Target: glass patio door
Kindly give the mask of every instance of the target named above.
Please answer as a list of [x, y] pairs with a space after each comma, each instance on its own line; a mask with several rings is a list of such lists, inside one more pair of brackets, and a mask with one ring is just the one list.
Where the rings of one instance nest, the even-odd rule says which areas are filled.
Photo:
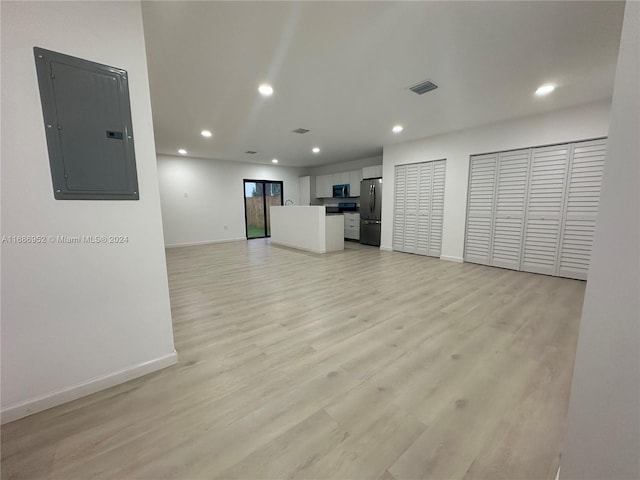
[[247, 239], [270, 237], [270, 227], [269, 206], [283, 206], [283, 181], [249, 180], [244, 179], [244, 186], [245, 220]]

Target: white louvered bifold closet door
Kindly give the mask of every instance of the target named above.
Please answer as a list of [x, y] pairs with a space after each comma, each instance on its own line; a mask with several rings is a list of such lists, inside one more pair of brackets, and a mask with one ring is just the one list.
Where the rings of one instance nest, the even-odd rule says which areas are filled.
[[437, 161], [395, 166], [395, 175], [393, 241], [393, 249], [397, 251], [440, 257], [442, 238], [446, 160]]
[[520, 266], [522, 243], [529, 165], [530, 149], [504, 152], [499, 154], [495, 204], [495, 215], [493, 221], [493, 229], [490, 265], [500, 267], [518, 270]]
[[470, 166], [467, 224], [465, 243], [465, 261], [531, 272], [586, 280], [588, 272], [595, 229], [606, 150], [606, 139], [588, 141], [472, 156]]
[[428, 255], [429, 251], [430, 222], [431, 202], [431, 197], [433, 173], [433, 162], [418, 164], [418, 185], [417, 230], [417, 242], [415, 254]]
[[395, 251], [404, 251], [404, 232], [405, 210], [406, 182], [406, 165], [395, 166], [394, 208], [394, 216], [393, 229], [392, 246]]
[[526, 212], [521, 270], [529, 272], [555, 275], [561, 232], [561, 223], [564, 204], [564, 197], [570, 146], [566, 144], [557, 146], [537, 148], [532, 149], [531, 171], [529, 183], [528, 202]]
[[606, 149], [606, 139], [592, 141], [573, 144], [569, 178], [567, 188], [557, 275], [572, 278], [586, 280], [590, 261], [595, 229], [596, 219], [598, 209]]
[[433, 166], [431, 195], [430, 204], [431, 209], [430, 214], [429, 247], [427, 255], [438, 257], [441, 255], [443, 226], [444, 198], [445, 188], [446, 160], [431, 162]]
[[465, 255], [464, 260], [468, 262], [490, 265], [491, 240], [493, 229], [493, 220], [495, 189], [497, 166], [497, 154], [488, 154], [471, 157], [469, 185]]

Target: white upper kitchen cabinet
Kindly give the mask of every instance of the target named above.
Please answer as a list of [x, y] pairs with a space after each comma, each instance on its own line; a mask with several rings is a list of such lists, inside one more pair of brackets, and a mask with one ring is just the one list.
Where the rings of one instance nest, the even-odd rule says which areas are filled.
[[329, 174], [330, 175], [322, 175], [316, 176], [316, 198], [331, 198], [333, 193], [333, 175]]
[[350, 171], [349, 174], [350, 194], [351, 197], [360, 197], [360, 184], [362, 180], [362, 171], [360, 170]]
[[300, 205], [305, 206], [312, 205], [316, 205], [320, 203], [317, 198], [316, 191], [316, 178], [309, 176], [303, 176], [299, 178]]
[[324, 197], [322, 197], [322, 192], [323, 184], [322, 175], [319, 175], [315, 177], [316, 189], [316, 198], [320, 199]]
[[332, 186], [335, 185], [340, 185], [349, 184], [349, 172], [341, 172], [333, 174], [333, 181]]
[[299, 178], [299, 185], [300, 205], [306, 206], [311, 204], [311, 176], [304, 176]]
[[365, 167], [364, 167], [362, 171], [363, 179], [374, 178], [381, 178], [383, 169], [382, 165], [375, 165], [377, 166]]
[[360, 183], [362, 180], [362, 170], [356, 170], [354, 171], [340, 172], [332, 174], [320, 175], [315, 177], [315, 198], [321, 199], [324, 198], [333, 198], [333, 186], [346, 184], [350, 185], [350, 197], [360, 197]]

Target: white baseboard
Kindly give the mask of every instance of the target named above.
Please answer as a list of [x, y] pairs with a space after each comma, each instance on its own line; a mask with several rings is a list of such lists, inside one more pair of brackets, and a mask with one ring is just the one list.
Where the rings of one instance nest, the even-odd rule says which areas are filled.
[[152, 360], [135, 365], [113, 373], [91, 379], [87, 381], [8, 406], [0, 411], [0, 423], [4, 424], [91, 394], [167, 367], [177, 363], [177, 353], [174, 352]]
[[560, 467], [558, 467], [557, 473], [555, 479], [555, 480], [559, 480], [560, 476]]
[[463, 258], [451, 256], [441, 255], [440, 258], [441, 260], [450, 261], [458, 263], [463, 263]]
[[387, 251], [392, 251], [394, 250], [390, 247], [384, 246], [380, 246], [380, 250]]
[[236, 238], [226, 239], [207, 241], [196, 242], [192, 242], [173, 244], [169, 244], [165, 245], [165, 248], [171, 248], [191, 246], [207, 245], [209, 244], [226, 243], [240, 241], [247, 241], [246, 237], [242, 237], [240, 238]]

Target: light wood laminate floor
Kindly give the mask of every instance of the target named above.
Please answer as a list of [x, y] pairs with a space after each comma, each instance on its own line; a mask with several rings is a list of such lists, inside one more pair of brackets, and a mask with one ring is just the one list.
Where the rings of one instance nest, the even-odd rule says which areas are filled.
[[391, 252], [347, 242], [345, 251], [320, 256], [275, 246], [264, 240], [168, 249], [167, 255], [178, 365], [6, 425], [2, 429], [2, 479], [276, 479], [553, 479], [558, 468], [584, 288], [583, 282]]

